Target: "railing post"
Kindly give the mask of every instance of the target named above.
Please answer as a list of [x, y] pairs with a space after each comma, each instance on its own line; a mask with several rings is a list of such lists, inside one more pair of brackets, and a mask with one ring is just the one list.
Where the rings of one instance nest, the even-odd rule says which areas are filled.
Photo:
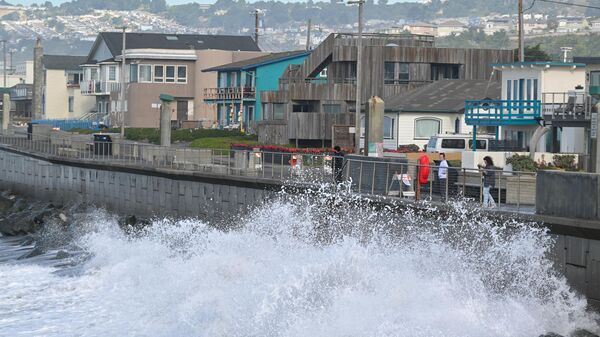
[[363, 161], [361, 161], [360, 164], [359, 174], [359, 178], [358, 193], [361, 193], [362, 187], [362, 179], [363, 165]]
[[517, 172], [517, 180], [518, 178], [517, 187], [517, 211], [520, 211], [520, 195], [521, 181], [520, 176], [521, 178], [521, 172]]

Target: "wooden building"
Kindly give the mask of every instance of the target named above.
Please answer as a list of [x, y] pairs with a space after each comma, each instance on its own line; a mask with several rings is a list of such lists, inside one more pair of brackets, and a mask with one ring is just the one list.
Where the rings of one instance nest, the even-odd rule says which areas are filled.
[[[333, 125], [354, 125], [354, 113], [349, 110], [355, 106], [356, 84], [357, 35], [353, 34], [338, 34], [330, 34], [311, 54], [301, 65], [290, 65], [279, 80], [279, 89], [275, 91], [265, 91], [261, 93], [263, 120], [258, 123], [259, 140], [268, 143], [283, 143], [295, 142], [300, 145], [315, 146], [330, 145]], [[492, 76], [492, 64], [513, 61], [513, 50], [458, 49], [454, 48], [435, 48], [433, 36], [404, 34], [363, 34], [362, 102], [375, 95], [383, 98], [394, 97], [437, 80], [446, 79], [487, 80]]]

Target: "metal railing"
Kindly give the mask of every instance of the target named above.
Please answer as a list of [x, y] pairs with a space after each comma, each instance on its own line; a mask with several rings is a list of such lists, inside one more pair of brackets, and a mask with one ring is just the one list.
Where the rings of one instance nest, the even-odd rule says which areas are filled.
[[583, 92], [573, 92], [552, 92], [542, 93], [542, 111], [545, 118], [550, 117], [550, 118], [554, 117], [565, 118], [570, 116], [582, 119], [590, 119], [592, 111], [592, 100], [590, 94]]
[[[499, 169], [476, 169], [448, 167], [446, 173], [446, 179], [440, 179], [438, 165], [422, 165], [406, 162], [378, 162], [370, 160], [348, 159], [345, 165], [345, 176], [351, 180], [351, 189], [357, 193], [364, 194], [403, 198], [414, 200], [425, 200], [442, 201], [460, 198], [465, 198], [489, 207], [500, 206], [505, 209], [519, 211], [532, 211], [535, 205], [536, 177], [536, 172], [510, 172]], [[420, 183], [419, 178], [422, 174], [426, 176], [426, 183]], [[487, 199], [485, 193], [490, 192]], [[483, 203], [489, 201], [488, 206]]]
[[469, 125], [491, 125], [495, 126], [502, 125], [528, 125], [537, 124], [541, 118], [541, 100], [465, 100], [465, 122]]
[[87, 81], [82, 81], [80, 86], [80, 90], [82, 95], [106, 95], [120, 91], [120, 82], [110, 82], [91, 80]]
[[[271, 152], [258, 149], [211, 149], [177, 148], [117, 140], [111, 142], [94, 141], [91, 135], [44, 136], [35, 134], [21, 135], [0, 135], [0, 146], [40, 155], [50, 159], [62, 158], [80, 163], [91, 163], [140, 169], [160, 169], [170, 171], [176, 170], [182, 174], [204, 173], [212, 175], [248, 177], [280, 182], [291, 182], [315, 185], [334, 182], [333, 156], [326, 154]], [[338, 178], [349, 183], [351, 189], [358, 193], [385, 197], [440, 201], [458, 198], [471, 200], [476, 203], [483, 203], [486, 199], [487, 185], [491, 185], [489, 192], [495, 204], [514, 211], [531, 210], [535, 204], [536, 172], [507, 172], [500, 170], [471, 169], [448, 167], [446, 180], [439, 178], [439, 167], [434, 165], [426, 166], [400, 161], [379, 162], [365, 159], [346, 158]], [[422, 175], [424, 170], [428, 170], [426, 183], [420, 183], [418, 177]], [[494, 171], [494, 177], [485, 183], [484, 176]]]
[[214, 175], [251, 177], [282, 181], [292, 180], [302, 182], [312, 182], [316, 183], [332, 181], [331, 156], [323, 154], [290, 153], [272, 152], [250, 149], [204, 149], [167, 147], [149, 144], [118, 140], [110, 141], [94, 141], [91, 135], [45, 136], [34, 134], [24, 136], [0, 135], [0, 146], [5, 146], [55, 159], [60, 158], [129, 168], [177, 170], [190, 173], [201, 172]]

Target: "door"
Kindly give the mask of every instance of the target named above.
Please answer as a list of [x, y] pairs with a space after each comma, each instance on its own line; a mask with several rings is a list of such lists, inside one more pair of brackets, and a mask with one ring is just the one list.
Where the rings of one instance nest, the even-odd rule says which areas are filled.
[[177, 101], [177, 120], [179, 126], [183, 121], [187, 120], [188, 104], [187, 100], [183, 101]]

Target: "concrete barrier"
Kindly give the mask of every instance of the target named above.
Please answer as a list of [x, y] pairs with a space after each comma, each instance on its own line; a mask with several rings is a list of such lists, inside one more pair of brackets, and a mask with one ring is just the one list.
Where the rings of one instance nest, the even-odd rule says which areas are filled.
[[539, 214], [561, 217], [583, 219], [600, 219], [599, 212], [599, 175], [595, 174], [557, 171], [539, 171], [537, 175], [536, 186], [536, 212]]

